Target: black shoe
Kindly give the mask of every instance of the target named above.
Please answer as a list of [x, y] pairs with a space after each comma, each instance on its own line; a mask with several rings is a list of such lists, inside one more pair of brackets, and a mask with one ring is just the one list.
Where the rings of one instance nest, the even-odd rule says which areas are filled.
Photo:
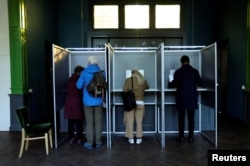
[[176, 140], [180, 143], [184, 143], [184, 138], [179, 138]]
[[189, 138], [188, 141], [189, 143], [193, 143], [194, 142], [193, 138]]

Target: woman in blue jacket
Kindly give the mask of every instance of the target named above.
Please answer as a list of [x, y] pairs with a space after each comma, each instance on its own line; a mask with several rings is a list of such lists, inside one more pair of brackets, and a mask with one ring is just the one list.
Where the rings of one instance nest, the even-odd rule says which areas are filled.
[[83, 146], [88, 149], [93, 149], [94, 145], [98, 148], [102, 146], [102, 139], [101, 141], [102, 133], [102, 118], [103, 104], [103, 100], [102, 96], [98, 96], [96, 97], [89, 94], [87, 90], [87, 86], [96, 72], [100, 71], [100, 67], [98, 65], [98, 61], [96, 57], [91, 55], [88, 59], [88, 65], [85, 69], [81, 74], [76, 84], [78, 89], [83, 89], [83, 101], [85, 117], [86, 125], [86, 141]]

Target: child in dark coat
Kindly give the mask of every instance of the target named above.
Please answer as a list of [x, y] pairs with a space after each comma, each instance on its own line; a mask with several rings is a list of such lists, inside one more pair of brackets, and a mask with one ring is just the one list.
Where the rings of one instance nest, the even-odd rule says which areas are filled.
[[[80, 73], [85, 69], [81, 66], [76, 66], [74, 70], [74, 72], [69, 79], [67, 85], [67, 93], [64, 110], [64, 117], [68, 119], [68, 127], [69, 143], [72, 144], [78, 142], [76, 143], [81, 144], [83, 141], [83, 124], [84, 114], [82, 100], [82, 90], [77, 89], [76, 84], [77, 81], [80, 75]], [[75, 126], [76, 128], [76, 137], [74, 133], [75, 131]]]

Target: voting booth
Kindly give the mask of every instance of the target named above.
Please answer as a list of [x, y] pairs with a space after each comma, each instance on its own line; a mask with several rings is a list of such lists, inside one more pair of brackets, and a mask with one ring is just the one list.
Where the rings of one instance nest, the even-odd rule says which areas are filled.
[[[67, 119], [64, 118], [64, 104], [67, 93], [67, 81], [74, 71], [74, 69], [78, 64], [86, 68], [88, 64], [88, 58], [91, 56], [96, 56], [98, 59], [98, 64], [103, 71], [107, 72], [108, 51], [108, 45], [104, 48], [63, 48], [56, 45], [52, 45], [53, 49], [53, 65], [52, 69], [53, 77], [53, 91], [54, 125], [54, 137], [55, 147], [57, 148], [59, 144], [60, 144], [67, 139]], [[103, 134], [107, 134], [109, 130], [108, 125], [108, 113], [109, 107], [108, 109], [109, 104], [105, 101], [103, 108], [104, 109], [103, 114]], [[109, 143], [107, 140], [107, 145]], [[108, 97], [105, 98], [108, 99]]]
[[[178, 121], [177, 112], [175, 106], [175, 89], [168, 86], [175, 70], [181, 66], [180, 59], [182, 55], [188, 55], [190, 59], [190, 64], [199, 71], [204, 83], [204, 87], [198, 87], [198, 102], [199, 108], [195, 112], [195, 133], [202, 134], [217, 147], [217, 54], [217, 48], [216, 43], [209, 46], [165, 46], [163, 42], [159, 47], [113, 47], [106, 43], [104, 48], [63, 48], [56, 45], [52, 45], [53, 49], [52, 55], [53, 59], [52, 75], [53, 93], [54, 133], [55, 148], [67, 138], [67, 119], [64, 118], [64, 102], [67, 92], [66, 85], [69, 78], [73, 72], [75, 66], [80, 65], [87, 67], [87, 63], [88, 57], [93, 55], [97, 57], [100, 68], [105, 71], [108, 84], [108, 88], [105, 98], [103, 117], [103, 135], [106, 140], [107, 148], [111, 148], [116, 135], [124, 135], [125, 127], [123, 117], [124, 111], [122, 99], [121, 95], [123, 86], [132, 69], [137, 69], [142, 72], [149, 85], [149, 89], [145, 91], [145, 115], [143, 121], [143, 131], [144, 135], [150, 134], [156, 135], [159, 141], [160, 147], [165, 148], [166, 138], [169, 134], [178, 133]], [[187, 119], [185, 127], [185, 132], [187, 132]]]
[[124, 47], [120, 48], [113, 48], [113, 55], [110, 59], [111, 65], [110, 71], [111, 83], [110, 89], [111, 93], [110, 108], [112, 113], [112, 117], [111, 138], [113, 139], [115, 135], [120, 134], [124, 135], [125, 131], [124, 118], [124, 111], [122, 99], [122, 89], [125, 83], [126, 78], [131, 75], [131, 69], [138, 69], [144, 76], [145, 80], [147, 80], [149, 87], [149, 89], [145, 91], [145, 97], [144, 101], [145, 107], [145, 114], [142, 125], [144, 134], [156, 134], [158, 125], [157, 118], [157, 95], [160, 91], [159, 87], [157, 84], [157, 79], [159, 79], [156, 74], [158, 65], [157, 59], [156, 48], [129, 48]]
[[[162, 65], [161, 72], [162, 86], [161, 91], [162, 95], [161, 102], [161, 112], [159, 120], [164, 124], [160, 126], [160, 132], [164, 132], [166, 134], [174, 133], [178, 133], [178, 113], [176, 109], [175, 102], [175, 93], [176, 89], [169, 86], [175, 70], [181, 67], [181, 63], [180, 60], [183, 55], [187, 55], [190, 60], [190, 65], [197, 69], [199, 72], [203, 81], [204, 85], [203, 87], [198, 87], [198, 110], [195, 110], [195, 124], [194, 133], [200, 133], [211, 141], [217, 147], [217, 56], [216, 43], [207, 47], [203, 46], [167, 46], [161, 45], [161, 59]], [[185, 133], [189, 132], [188, 131], [188, 123], [186, 115], [185, 126]], [[165, 147], [165, 137], [163, 137], [162, 142], [162, 147]]]

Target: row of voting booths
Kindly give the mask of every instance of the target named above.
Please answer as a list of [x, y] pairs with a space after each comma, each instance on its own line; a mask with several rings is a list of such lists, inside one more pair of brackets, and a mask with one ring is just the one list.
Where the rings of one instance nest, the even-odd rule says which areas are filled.
[[[115, 142], [113, 141], [116, 135], [124, 135], [125, 127], [123, 117], [124, 112], [122, 99], [121, 95], [123, 86], [128, 72], [135, 68], [143, 72], [144, 76], [150, 87], [145, 93], [145, 114], [143, 122], [143, 129], [144, 135], [151, 134], [156, 135], [159, 141], [159, 146], [164, 148], [167, 142], [166, 137], [170, 134], [178, 133], [178, 125], [177, 112], [175, 106], [175, 89], [169, 87], [169, 82], [175, 70], [181, 66], [180, 59], [182, 55], [188, 55], [190, 59], [190, 64], [199, 71], [204, 83], [204, 87], [198, 87], [198, 104], [199, 106], [195, 113], [195, 132], [201, 134], [217, 147], [217, 54], [217, 47], [216, 43], [208, 46], [165, 46], [163, 42], [159, 47], [113, 47], [109, 44], [105, 44], [105, 48], [63, 48], [56, 45], [52, 45], [53, 49], [53, 80], [54, 112], [54, 122], [55, 130], [54, 134], [55, 148], [66, 139], [61, 137], [61, 133], [67, 132], [67, 121], [63, 115], [64, 98], [67, 92], [66, 87], [67, 80], [73, 72], [75, 66], [80, 65], [87, 67], [87, 63], [88, 57], [93, 55], [98, 58], [100, 68], [104, 70], [106, 74], [106, 78], [108, 85], [104, 107], [103, 118], [103, 136], [106, 142], [107, 148], [111, 148]], [[187, 131], [187, 119], [186, 121], [186, 133]]]

